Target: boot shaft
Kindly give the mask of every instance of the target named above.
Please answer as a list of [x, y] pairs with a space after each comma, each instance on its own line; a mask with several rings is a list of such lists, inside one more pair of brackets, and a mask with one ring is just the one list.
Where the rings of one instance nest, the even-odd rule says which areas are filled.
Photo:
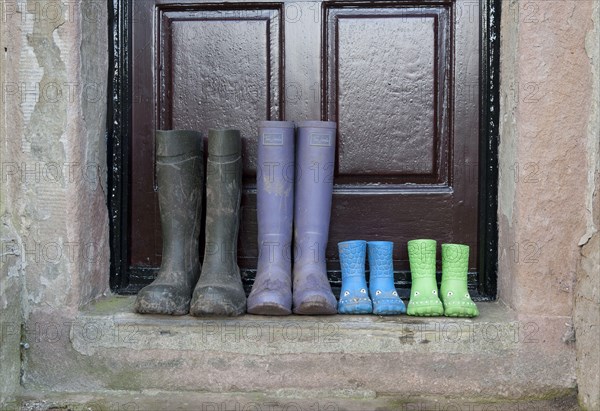
[[387, 278], [393, 278], [393, 242], [383, 241], [370, 241], [368, 244], [368, 254], [370, 278], [371, 280]]
[[449, 279], [457, 279], [466, 281], [468, 272], [469, 254], [469, 246], [460, 244], [442, 244], [442, 281]]
[[265, 121], [260, 123], [257, 156], [257, 211], [259, 258], [259, 265], [275, 263], [287, 267], [291, 267], [291, 245], [294, 205], [295, 131], [293, 122], [279, 121]]
[[420, 239], [418, 240], [410, 240], [408, 243], [408, 251], [411, 274], [413, 279], [423, 277], [431, 277], [435, 278], [436, 274], [436, 240]]
[[298, 123], [298, 136], [297, 140], [295, 200], [294, 215], [295, 249], [295, 262], [325, 264], [325, 251], [327, 244], [331, 211], [335, 154], [336, 122], [307, 121]]
[[203, 272], [210, 272], [224, 266], [228, 267], [227, 272], [235, 271], [237, 267], [237, 237], [239, 225], [239, 210], [241, 198], [242, 165], [241, 152], [241, 138], [239, 130], [227, 129], [209, 129], [206, 192], [206, 218], [204, 267]]
[[352, 241], [347, 241], [338, 243], [338, 248], [342, 273], [342, 279], [343, 281], [353, 277], [365, 278], [365, 272], [366, 241], [360, 240], [354, 240]]
[[168, 270], [180, 270], [185, 271], [195, 268], [199, 263], [199, 236], [201, 229], [201, 215], [204, 169], [202, 136], [199, 132], [184, 130], [156, 130], [156, 171], [163, 243], [162, 261], [161, 268]]

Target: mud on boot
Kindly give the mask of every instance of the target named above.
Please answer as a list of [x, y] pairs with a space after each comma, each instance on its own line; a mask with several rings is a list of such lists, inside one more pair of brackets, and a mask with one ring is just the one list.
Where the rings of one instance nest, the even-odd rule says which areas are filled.
[[296, 158], [297, 169], [295, 191], [294, 224], [293, 308], [295, 314], [316, 315], [337, 314], [337, 302], [332, 292], [327, 276], [325, 251], [327, 246], [331, 211], [336, 133], [336, 123], [324, 121], [307, 121], [298, 123], [297, 153]]
[[156, 135], [156, 170], [163, 245], [161, 266], [156, 279], [138, 293], [133, 309], [139, 313], [178, 315], [186, 315], [189, 311], [192, 289], [198, 278], [200, 272], [199, 251], [199, 237], [201, 229], [201, 217], [204, 165], [202, 136], [199, 132], [181, 130], [167, 131], [157, 130]]
[[246, 299], [237, 262], [237, 247], [241, 193], [242, 168], [240, 131], [231, 129], [209, 130], [206, 193], [206, 210], [205, 251], [202, 271], [193, 294], [190, 310], [192, 316], [235, 316], [243, 314], [246, 308]]
[[247, 302], [247, 313], [263, 315], [288, 315], [292, 313], [291, 247], [294, 204], [294, 123], [285, 121], [263, 121], [260, 126], [258, 140], [257, 163], [257, 215], [259, 256], [255, 281]]

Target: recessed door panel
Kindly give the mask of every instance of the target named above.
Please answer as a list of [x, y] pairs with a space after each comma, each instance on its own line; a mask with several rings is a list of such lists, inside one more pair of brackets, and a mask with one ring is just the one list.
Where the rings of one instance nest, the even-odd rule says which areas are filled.
[[436, 16], [421, 17], [414, 15], [382, 13], [376, 14], [371, 11], [370, 15], [354, 13], [332, 13], [328, 34], [333, 44], [329, 50], [334, 57], [330, 78], [332, 95], [331, 109], [340, 123], [339, 134], [339, 175], [389, 176], [414, 175], [434, 177], [438, 168], [436, 163], [438, 148], [435, 105], [437, 94], [436, 64], [444, 64], [437, 60], [436, 39]]
[[160, 62], [160, 103], [159, 120], [161, 127], [206, 130], [210, 128], [226, 127], [239, 128], [244, 138], [244, 172], [246, 176], [254, 176], [256, 171], [256, 127], [258, 122], [267, 118], [278, 118], [280, 113], [280, 81], [281, 72], [280, 57], [282, 45], [279, 38], [280, 22], [280, 13], [278, 9], [270, 10], [255, 9], [219, 10], [195, 7], [184, 11], [166, 11], [161, 13], [159, 58]]

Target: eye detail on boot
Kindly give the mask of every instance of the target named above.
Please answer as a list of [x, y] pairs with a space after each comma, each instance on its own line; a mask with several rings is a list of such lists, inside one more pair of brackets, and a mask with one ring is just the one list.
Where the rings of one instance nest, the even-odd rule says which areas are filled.
[[450, 291], [446, 294], [450, 297], [451, 296], [453, 296], [453, 292], [451, 291]]
[[364, 294], [365, 292], [366, 294], [366, 289], [363, 288], [359, 291]]
[[415, 297], [420, 295], [420, 292], [419, 291], [415, 291], [414, 294]]
[[466, 298], [470, 298], [470, 296], [468, 293], [466, 294], [465, 295]]
[[345, 291], [344, 294], [344, 296], [349, 296], [350, 294], [350, 292], [349, 291]]
[[437, 290], [432, 290], [432, 294], [437, 295]]
[[398, 294], [395, 290], [394, 292], [393, 290], [392, 295], [397, 296], [398, 296]]
[[382, 294], [383, 293], [379, 290], [377, 290], [375, 294], [377, 295], [377, 296]]

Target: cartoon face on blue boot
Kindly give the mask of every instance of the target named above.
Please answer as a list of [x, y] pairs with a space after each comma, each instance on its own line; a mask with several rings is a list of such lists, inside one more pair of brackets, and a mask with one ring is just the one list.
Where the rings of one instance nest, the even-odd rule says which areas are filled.
[[379, 315], [398, 315], [406, 312], [406, 306], [400, 298], [394, 285], [393, 260], [393, 243], [385, 241], [370, 241], [368, 245], [370, 276], [370, 293], [373, 305], [373, 313]]
[[359, 240], [342, 242], [338, 244], [339, 253], [342, 272], [342, 288], [338, 305], [338, 312], [341, 314], [368, 314], [372, 312], [372, 303], [368, 291], [365, 274], [366, 241]]

